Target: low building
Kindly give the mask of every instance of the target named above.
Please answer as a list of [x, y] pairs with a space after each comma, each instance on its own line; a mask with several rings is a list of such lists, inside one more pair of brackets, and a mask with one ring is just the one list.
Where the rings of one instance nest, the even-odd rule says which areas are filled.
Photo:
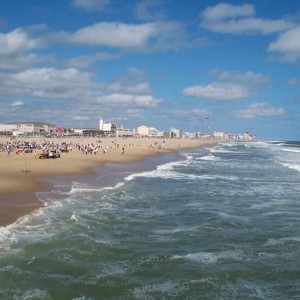
[[183, 131], [179, 129], [176, 129], [171, 127], [170, 130], [169, 137], [172, 138], [177, 138], [181, 139], [183, 136]]
[[149, 132], [149, 127], [144, 125], [140, 126], [137, 128], [137, 133], [141, 136], [148, 136]]
[[0, 132], [17, 132], [25, 134], [23, 135], [44, 134], [51, 133], [55, 132], [56, 126], [52, 124], [48, 123], [36, 122], [17, 122], [14, 124], [0, 124]]
[[133, 130], [129, 129], [118, 128], [116, 131], [116, 136], [119, 137], [133, 137], [134, 133], [133, 134]]
[[36, 129], [34, 124], [32, 123], [24, 123], [22, 124], [18, 124], [18, 131], [25, 133], [33, 133], [38, 129]]
[[157, 133], [157, 137], [160, 138], [165, 138], [165, 139], [169, 138], [169, 134], [170, 136], [169, 132], [165, 131], [160, 131]]
[[0, 135], [12, 135], [13, 132], [18, 130], [18, 126], [15, 124], [0, 124]]
[[149, 126], [142, 125], [137, 128], [137, 132], [140, 136], [151, 137], [157, 137], [157, 136], [159, 132], [156, 128], [152, 127], [147, 127]]
[[256, 140], [257, 139], [256, 135], [254, 135], [248, 132], [246, 132], [243, 134], [243, 138], [246, 140]]
[[213, 134], [214, 137], [217, 138], [223, 139], [225, 134], [223, 132], [219, 131], [214, 131]]
[[89, 128], [80, 129], [78, 128], [73, 128], [72, 130], [72, 134], [76, 136], [94, 137], [100, 137], [104, 135], [103, 131], [96, 128], [97, 129]]

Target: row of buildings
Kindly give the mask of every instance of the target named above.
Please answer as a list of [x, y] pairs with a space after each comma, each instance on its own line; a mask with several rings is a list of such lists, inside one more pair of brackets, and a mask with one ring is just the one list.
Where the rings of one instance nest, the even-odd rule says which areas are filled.
[[13, 136], [86, 136], [109, 137], [143, 137], [168, 138], [206, 138], [213, 137], [216, 139], [227, 139], [250, 140], [255, 140], [256, 136], [247, 132], [242, 134], [232, 135], [219, 131], [214, 131], [212, 135], [196, 133], [185, 133], [180, 129], [173, 128], [171, 127], [169, 131], [161, 131], [153, 127], [143, 125], [138, 127], [137, 129], [124, 129], [122, 126], [118, 127], [116, 123], [106, 123], [102, 118], [99, 122], [99, 128], [72, 128], [68, 129], [48, 123], [36, 122], [18, 122], [14, 124], [0, 124], [0, 135]]
[[213, 134], [214, 138], [218, 139], [229, 140], [227, 139], [236, 140], [256, 140], [257, 138], [257, 136], [252, 134], [248, 132], [245, 132], [241, 134], [234, 134], [236, 135], [226, 133], [219, 131], [214, 131]]
[[17, 122], [13, 124], [0, 124], [0, 135], [13, 136], [62, 136], [60, 135], [69, 136], [96, 136], [100, 137], [104, 136], [109, 137], [132, 137], [136, 136], [145, 137], [172, 138], [183, 138], [183, 131], [179, 129], [171, 128], [170, 131], [160, 131], [153, 127], [141, 126], [136, 129], [126, 129], [122, 127], [118, 127], [116, 123], [105, 123], [102, 118], [99, 122], [99, 128], [72, 128], [68, 129], [48, 123], [36, 122]]
[[58, 131], [58, 127], [54, 125], [49, 123], [33, 122], [17, 122], [13, 124], [0, 124], [0, 134], [3, 135], [12, 135], [16, 136], [21, 135], [28, 135], [32, 134], [39, 135], [44, 135]]

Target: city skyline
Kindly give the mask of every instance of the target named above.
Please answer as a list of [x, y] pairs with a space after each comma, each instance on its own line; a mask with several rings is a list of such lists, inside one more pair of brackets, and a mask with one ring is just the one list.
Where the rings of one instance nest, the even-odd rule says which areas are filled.
[[288, 4], [277, 1], [191, 1], [187, 3], [177, 0], [128, 1], [112, 0], [83, 0], [53, 1], [45, 3], [29, 0], [25, 3], [14, 0], [0, 2], [0, 123], [19, 121], [49, 122], [69, 128], [84, 127], [90, 128], [98, 126], [99, 119], [109, 120], [129, 128], [136, 128], [140, 123], [167, 130], [171, 125], [188, 132], [212, 132], [218, 129], [228, 133], [253, 132], [263, 139], [279, 139], [300, 140], [300, 78], [299, 74], [300, 46], [300, 1], [296, 0]]

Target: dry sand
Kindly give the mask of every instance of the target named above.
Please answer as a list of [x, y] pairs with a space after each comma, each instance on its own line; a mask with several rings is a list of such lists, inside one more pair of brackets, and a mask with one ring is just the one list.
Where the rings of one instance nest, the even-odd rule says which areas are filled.
[[[41, 207], [42, 203], [34, 196], [35, 192], [48, 189], [45, 180], [50, 177], [64, 175], [91, 174], [93, 168], [101, 167], [106, 163], [126, 163], [141, 160], [147, 157], [164, 153], [173, 152], [183, 149], [199, 148], [209, 144], [215, 144], [215, 141], [207, 141], [184, 139], [165, 139], [164, 149], [157, 146], [163, 142], [159, 139], [111, 139], [105, 138], [101, 140], [101, 148], [97, 154], [84, 154], [75, 148], [67, 153], [61, 153], [61, 157], [56, 159], [36, 159], [34, 153], [30, 153], [18, 155], [13, 151], [9, 156], [7, 152], [0, 152], [0, 226], [4, 226], [13, 223], [20, 217], [31, 212], [37, 208]], [[44, 141], [59, 143], [64, 142], [71, 143], [71, 142], [85, 145], [93, 143], [96, 144], [99, 139], [93, 138], [73, 139], [69, 138], [61, 139], [20, 138], [16, 140], [32, 142], [34, 141], [40, 144]], [[0, 138], [0, 142], [10, 142], [9, 138]], [[103, 154], [102, 147], [108, 147], [107, 153]], [[125, 153], [121, 155], [121, 146], [125, 146]], [[115, 149], [115, 143], [120, 144], [120, 148]], [[36, 153], [41, 153], [43, 150], [37, 150]]]

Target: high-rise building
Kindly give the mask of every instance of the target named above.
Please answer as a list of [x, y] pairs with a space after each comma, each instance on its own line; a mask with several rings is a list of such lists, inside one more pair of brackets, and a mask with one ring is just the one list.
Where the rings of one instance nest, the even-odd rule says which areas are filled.
[[117, 128], [117, 125], [114, 123], [105, 123], [103, 119], [100, 119], [99, 124], [99, 129], [106, 133], [115, 133]]

